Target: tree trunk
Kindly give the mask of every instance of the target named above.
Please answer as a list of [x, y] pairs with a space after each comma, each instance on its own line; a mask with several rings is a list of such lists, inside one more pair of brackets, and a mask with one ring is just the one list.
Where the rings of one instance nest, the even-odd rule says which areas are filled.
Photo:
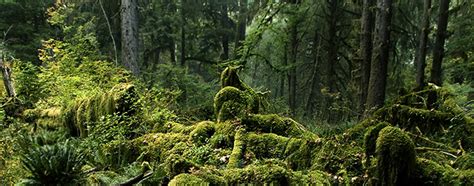
[[375, 26], [374, 42], [373, 47], [374, 47], [373, 56], [371, 64], [371, 72], [369, 82], [369, 86], [367, 100], [367, 109], [371, 110], [383, 106], [385, 98], [385, 94], [387, 75], [387, 70], [389, 57], [391, 24], [392, 6], [392, 0], [377, 0], [377, 10]]
[[3, 82], [4, 84], [7, 95], [7, 97], [16, 97], [16, 92], [14, 88], [13, 83], [11, 79], [11, 70], [8, 66], [4, 64], [2, 55], [1, 57], [0, 55], [0, 67], [2, 71]]
[[122, 15], [121, 16], [122, 20], [121, 24], [122, 30], [122, 62], [126, 68], [130, 70], [134, 75], [139, 75], [140, 71], [138, 65], [139, 55], [138, 51], [139, 47], [138, 22], [138, 11], [137, 0], [121, 0]]
[[447, 28], [449, 13], [449, 6], [450, 0], [440, 0], [439, 11], [439, 16], [437, 26], [436, 39], [433, 52], [433, 59], [431, 77], [431, 82], [435, 84], [435, 85], [442, 86], [442, 62], [444, 55], [444, 50], [445, 40], [447, 36]]
[[289, 104], [292, 115], [295, 116], [296, 112], [296, 90], [297, 84], [296, 73], [297, 54], [298, 48], [298, 37], [297, 39], [298, 33], [297, 26], [298, 26], [295, 20], [294, 21], [292, 26], [291, 24], [290, 33], [290, 56], [289, 54], [290, 60], [289, 59], [290, 65], [289, 63], [290, 67], [288, 75], [289, 91]]
[[373, 46], [372, 45], [372, 38], [374, 26], [375, 19], [373, 11], [373, 8], [375, 4], [375, 0], [364, 0], [363, 5], [363, 9], [361, 21], [361, 29], [362, 29], [360, 45], [361, 49], [361, 59], [362, 57], [361, 68], [360, 93], [359, 107], [361, 111], [365, 111], [365, 104], [367, 100], [368, 89], [370, 76], [370, 72], [372, 53]]
[[417, 90], [422, 90], [425, 85], [425, 73], [424, 73], [426, 65], [426, 56], [428, 37], [430, 30], [430, 28], [431, 0], [424, 0], [423, 13], [423, 19], [420, 32], [418, 54], [415, 61], [416, 61], [416, 69], [417, 71], [416, 76]]
[[247, 0], [239, 0], [239, 12], [237, 28], [236, 34], [235, 49], [234, 53], [235, 53], [236, 58], [239, 58], [240, 56], [238, 51], [239, 51], [243, 43], [241, 43], [245, 40], [247, 20]]
[[180, 54], [181, 56], [180, 61], [180, 65], [183, 66], [185, 65], [186, 59], [186, 34], [185, 25], [186, 21], [184, 4], [186, 4], [186, 1], [184, 0], [182, 0], [181, 5], [181, 22], [182, 20], [181, 27], [181, 39]]
[[121, 22], [122, 32], [122, 62], [126, 68], [130, 70], [134, 75], [138, 75], [140, 73], [138, 65], [139, 56], [138, 49], [139, 45], [138, 26], [138, 9], [137, 0], [122, 0], [121, 2], [122, 14], [121, 18], [122, 18]]
[[[328, 61], [327, 62], [327, 82], [326, 82], [330, 92], [333, 93], [336, 91], [336, 83], [335, 79], [338, 77], [335, 74], [335, 64], [338, 63], [338, 58], [337, 54], [338, 50], [338, 44], [336, 32], [337, 32], [338, 12], [337, 14], [338, 8], [338, 0], [332, 0], [330, 1], [329, 2], [329, 8], [330, 14], [328, 20], [327, 18], [328, 26], [328, 32], [329, 36], [327, 45], [328, 49], [327, 56]], [[327, 100], [330, 102], [332, 101]]]
[[228, 10], [227, 3], [224, 3], [222, 6], [222, 23], [226, 31], [223, 32], [222, 36], [222, 40], [221, 42], [223, 51], [221, 58], [222, 60], [226, 60], [229, 59], [229, 35], [227, 31], [228, 28], [229, 30], [229, 23]]
[[320, 53], [321, 43], [322, 39], [318, 36], [318, 31], [316, 30], [314, 34], [314, 38], [313, 43], [314, 43], [313, 54], [314, 52], [313, 59], [313, 70], [311, 78], [311, 85], [310, 90], [306, 104], [306, 108], [305, 115], [308, 116], [313, 115], [313, 113], [315, 106], [315, 98], [320, 96], [320, 76], [318, 72], [319, 72]]

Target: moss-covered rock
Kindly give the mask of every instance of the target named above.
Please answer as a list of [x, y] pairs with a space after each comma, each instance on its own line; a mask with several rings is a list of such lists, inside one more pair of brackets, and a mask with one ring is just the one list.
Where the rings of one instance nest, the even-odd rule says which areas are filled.
[[398, 128], [388, 126], [381, 130], [377, 139], [376, 147], [377, 167], [377, 182], [381, 185], [406, 185], [411, 183], [411, 176], [415, 169], [416, 157], [415, 146], [413, 142], [408, 135]]

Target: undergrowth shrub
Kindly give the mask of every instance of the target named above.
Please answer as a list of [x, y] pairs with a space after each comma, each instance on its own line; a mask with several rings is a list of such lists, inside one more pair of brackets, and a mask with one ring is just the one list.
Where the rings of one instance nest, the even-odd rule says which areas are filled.
[[23, 167], [31, 174], [24, 181], [25, 184], [32, 185], [55, 185], [74, 184], [81, 183], [84, 177], [84, 173], [81, 167], [85, 164], [83, 154], [76, 149], [68, 140], [67, 142], [33, 148], [20, 157]]

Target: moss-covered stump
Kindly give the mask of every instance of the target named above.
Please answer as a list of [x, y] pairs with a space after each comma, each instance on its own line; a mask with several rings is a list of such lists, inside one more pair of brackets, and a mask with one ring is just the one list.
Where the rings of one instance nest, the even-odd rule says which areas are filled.
[[388, 126], [390, 126], [390, 124], [385, 122], [383, 122], [371, 127], [367, 130], [367, 131], [364, 136], [364, 141], [365, 153], [368, 160], [369, 160], [371, 156], [375, 155], [376, 147], [376, 142], [379, 135], [379, 132], [384, 128]]
[[247, 85], [241, 81], [237, 73], [238, 69], [237, 67], [228, 67], [221, 73], [221, 89], [216, 95], [214, 99], [214, 109], [217, 116], [217, 121], [223, 121], [229, 119], [233, 119], [239, 116], [243, 116], [249, 113], [258, 113], [260, 104], [260, 98], [254, 90]]
[[416, 157], [415, 146], [413, 142], [408, 135], [398, 128], [392, 127], [386, 127], [379, 132], [379, 137], [377, 138], [376, 147], [377, 167], [376, 171], [377, 183], [380, 185], [409, 185], [412, 181], [411, 176], [415, 169]]
[[65, 106], [62, 110], [61, 116], [63, 125], [67, 128], [72, 136], [78, 136], [83, 137], [87, 136], [87, 125], [100, 120], [104, 116], [114, 114], [122, 114], [130, 116], [136, 113], [138, 109], [135, 105], [135, 103], [138, 99], [135, 88], [133, 84], [120, 84], [113, 87], [110, 91], [87, 98], [79, 99], [69, 105]]
[[253, 100], [252, 96], [247, 93], [234, 87], [228, 86], [221, 89], [216, 95], [214, 99], [214, 107], [218, 122], [245, 116], [247, 114], [252, 113], [253, 109]]

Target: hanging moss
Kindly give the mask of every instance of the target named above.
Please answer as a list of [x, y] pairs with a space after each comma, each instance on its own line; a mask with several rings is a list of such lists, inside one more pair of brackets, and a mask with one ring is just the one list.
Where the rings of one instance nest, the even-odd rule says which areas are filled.
[[100, 120], [103, 116], [114, 114], [124, 114], [130, 116], [136, 113], [139, 109], [134, 105], [138, 98], [133, 84], [120, 84], [115, 86], [108, 92], [101, 94], [97, 94], [87, 98], [79, 99], [69, 105], [65, 106], [62, 110], [61, 116], [63, 125], [68, 128], [72, 136], [78, 136], [83, 137], [87, 136], [87, 125], [89, 125]]
[[377, 168], [377, 182], [381, 185], [406, 185], [410, 184], [412, 180], [411, 180], [410, 176], [413, 172], [415, 168], [416, 158], [415, 146], [413, 142], [410, 137], [398, 128], [392, 127], [386, 127], [380, 131], [377, 140], [376, 146]]
[[364, 136], [364, 142], [365, 152], [367, 159], [368, 159], [375, 154], [376, 148], [376, 142], [379, 135], [378, 135], [380, 131], [384, 128], [388, 126], [390, 126], [390, 124], [385, 122], [381, 122], [383, 123], [380, 123], [375, 126], [370, 127], [367, 131]]

